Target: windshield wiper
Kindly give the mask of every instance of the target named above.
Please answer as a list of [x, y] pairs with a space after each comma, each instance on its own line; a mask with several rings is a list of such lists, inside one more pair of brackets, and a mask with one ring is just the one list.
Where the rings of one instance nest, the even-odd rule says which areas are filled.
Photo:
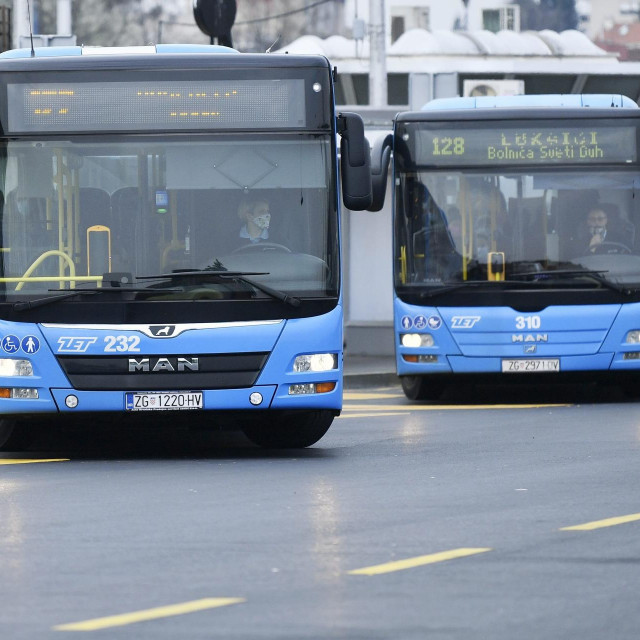
[[232, 271], [204, 269], [200, 270], [178, 271], [165, 274], [141, 276], [136, 276], [136, 280], [167, 279], [173, 281], [198, 277], [235, 280], [241, 281], [257, 289], [270, 296], [294, 307], [300, 306], [301, 302], [299, 298], [292, 296], [263, 284], [255, 281], [247, 276], [262, 275], [269, 275], [269, 272], [252, 272]]
[[536, 284], [532, 283], [509, 280], [492, 281], [488, 280], [471, 280], [449, 285], [445, 285], [421, 292], [420, 295], [421, 298], [430, 298], [453, 291], [466, 288], [471, 288], [489, 285], [494, 288], [498, 285], [502, 285], [499, 288], [506, 286], [516, 285], [521, 286], [523, 285]]
[[[99, 288], [88, 288], [69, 290], [58, 295], [45, 297], [32, 300], [19, 301], [12, 304], [12, 309], [17, 312], [21, 312], [62, 301], [78, 296], [87, 295], [94, 295], [109, 292], [115, 292], [120, 293], [129, 292], [136, 293], [140, 292], [151, 293], [155, 293], [159, 291], [166, 292], [179, 292], [179, 289], [153, 289], [138, 287], [105, 287]], [[51, 289], [48, 291], [59, 291], [59, 289]]]
[[549, 280], [551, 276], [556, 276], [560, 278], [576, 278], [585, 277], [600, 284], [609, 289], [625, 295], [631, 295], [634, 291], [629, 288], [623, 287], [606, 279], [601, 274], [608, 273], [608, 270], [575, 270], [570, 269], [566, 270], [548, 270], [536, 271], [512, 274], [510, 278], [531, 277], [542, 276], [541, 280]]

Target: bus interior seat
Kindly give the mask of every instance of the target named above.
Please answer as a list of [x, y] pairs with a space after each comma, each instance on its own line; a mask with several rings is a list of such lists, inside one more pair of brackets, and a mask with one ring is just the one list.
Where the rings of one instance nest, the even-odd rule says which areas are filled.
[[559, 190], [557, 196], [552, 201], [552, 215], [556, 220], [556, 232], [559, 236], [560, 248], [560, 259], [570, 260], [578, 254], [576, 247], [580, 246], [585, 229], [587, 213], [594, 203], [599, 201], [599, 192], [595, 190]]
[[615, 228], [620, 234], [620, 236], [625, 238], [629, 241], [625, 243], [632, 251], [635, 249], [635, 241], [636, 229], [634, 224], [628, 220], [622, 217], [619, 206], [613, 203], [604, 202], [599, 204], [602, 209], [607, 215], [608, 220], [607, 225], [611, 228]]
[[111, 227], [111, 199], [109, 195], [105, 190], [94, 187], [80, 187], [79, 192], [80, 224], [84, 234], [86, 229], [95, 225], [101, 225]]
[[[5, 259], [7, 263], [11, 264], [10, 271], [24, 273], [35, 260], [44, 252], [57, 248], [58, 244], [58, 224], [52, 220], [47, 221], [47, 200], [52, 203], [54, 199], [53, 190], [50, 198], [32, 196], [26, 197], [19, 196], [16, 189], [6, 194], [6, 200], [3, 212], [3, 227], [9, 231], [8, 235], [15, 244], [8, 253]], [[35, 275], [44, 275], [47, 265], [38, 269]]]
[[115, 222], [118, 228], [123, 228], [126, 219], [130, 219], [132, 216], [136, 216], [140, 214], [141, 200], [138, 187], [124, 187], [114, 191], [111, 195], [111, 206]]
[[240, 244], [239, 232], [241, 224], [237, 214], [242, 194], [237, 190], [203, 189], [196, 190], [178, 190], [176, 196], [177, 208], [179, 216], [179, 233], [183, 238], [187, 233], [188, 226], [193, 226], [193, 232], [190, 236], [191, 252], [195, 254], [195, 263], [207, 266], [211, 263], [212, 258], [228, 254]]
[[509, 198], [509, 219], [519, 221], [521, 236], [524, 240], [518, 260], [531, 261], [543, 261], [546, 256], [546, 245], [547, 221], [545, 197], [520, 198]]

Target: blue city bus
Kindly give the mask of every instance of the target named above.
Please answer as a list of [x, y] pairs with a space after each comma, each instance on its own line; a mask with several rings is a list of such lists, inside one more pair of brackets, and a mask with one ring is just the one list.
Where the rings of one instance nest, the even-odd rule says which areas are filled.
[[[307, 447], [321, 438], [342, 408], [342, 306], [340, 252], [339, 184], [346, 207], [363, 210], [371, 203], [371, 175], [362, 119], [355, 114], [334, 112], [333, 71], [325, 57], [244, 54], [219, 46], [160, 45], [117, 49], [81, 47], [9, 51], [0, 56], [0, 115], [2, 155], [0, 159], [0, 445], [6, 449], [24, 443], [34, 428], [51, 428], [74, 421], [90, 429], [99, 424], [163, 424], [216, 429], [241, 428], [254, 443], [266, 447]], [[338, 169], [337, 135], [342, 149]]]
[[637, 394], [640, 365], [640, 182], [638, 149], [639, 109], [634, 101], [619, 95], [550, 95], [443, 99], [430, 102], [419, 112], [401, 113], [395, 118], [393, 135], [379, 143], [372, 154], [374, 181], [374, 210], [381, 206], [391, 143], [393, 147], [394, 222], [394, 324], [397, 370], [406, 396], [413, 400], [438, 399], [451, 383], [479, 382], [594, 381], [599, 374]]

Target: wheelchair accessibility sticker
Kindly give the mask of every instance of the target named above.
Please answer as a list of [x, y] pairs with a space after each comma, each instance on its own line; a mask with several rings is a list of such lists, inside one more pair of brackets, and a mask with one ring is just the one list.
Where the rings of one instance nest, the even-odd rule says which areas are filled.
[[19, 350], [20, 346], [20, 340], [14, 335], [6, 335], [2, 340], [1, 344], [2, 348], [5, 352], [10, 354], [15, 353]]
[[4, 352], [10, 354], [16, 354], [20, 349], [28, 354], [34, 354], [38, 352], [40, 348], [40, 341], [37, 337], [32, 335], [26, 336], [21, 340], [16, 336], [10, 334], [2, 338], [0, 345]]
[[423, 315], [418, 315], [414, 317], [406, 316], [401, 317], [401, 324], [403, 329], [408, 330], [412, 328], [419, 330], [423, 330], [427, 328], [434, 330], [439, 329], [442, 324], [442, 319], [438, 316], [434, 315], [427, 318]]

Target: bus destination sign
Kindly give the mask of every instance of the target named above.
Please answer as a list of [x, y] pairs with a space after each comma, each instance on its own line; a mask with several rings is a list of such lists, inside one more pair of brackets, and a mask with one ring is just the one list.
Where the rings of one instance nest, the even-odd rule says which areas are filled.
[[306, 123], [304, 79], [231, 80], [114, 82], [36, 83], [8, 84], [9, 120], [9, 133], [61, 131], [145, 131], [154, 130], [258, 128], [263, 129], [304, 127]]
[[516, 128], [448, 129], [422, 129], [417, 132], [416, 151], [417, 163], [421, 165], [452, 166], [468, 166], [578, 164], [609, 164], [632, 163], [637, 161], [636, 130], [633, 126], [615, 127], [589, 126], [581, 127], [546, 127], [527, 124]]

